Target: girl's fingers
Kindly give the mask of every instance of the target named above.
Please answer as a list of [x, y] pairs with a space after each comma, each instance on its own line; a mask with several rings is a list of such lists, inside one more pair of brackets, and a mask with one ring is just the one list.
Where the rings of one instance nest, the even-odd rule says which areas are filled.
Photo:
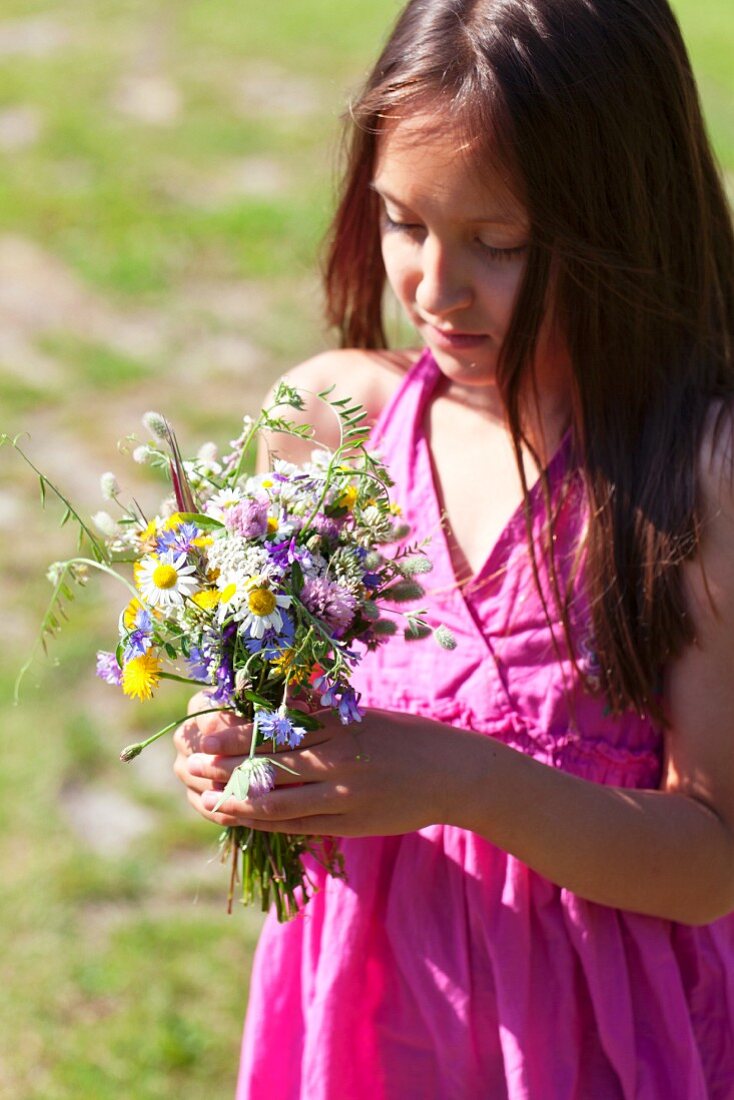
[[[278, 762], [275, 766], [276, 786], [292, 785], [302, 782], [315, 782], [324, 778], [329, 769], [318, 753], [309, 749], [289, 750], [284, 749], [274, 754]], [[186, 764], [191, 775], [205, 778], [217, 782], [226, 783], [234, 770], [246, 758], [244, 754], [234, 755], [214, 755], [198, 752], [188, 757]], [[258, 749], [258, 754], [273, 755], [266, 745]]]
[[227, 815], [208, 811], [202, 804], [201, 799], [201, 795], [193, 791], [189, 790], [187, 793], [188, 801], [197, 812], [209, 821], [222, 826], [236, 826], [240, 823], [237, 818]]
[[187, 712], [190, 715], [202, 710], [207, 709], [211, 704], [211, 700], [202, 690], [192, 695], [188, 703]]
[[189, 719], [177, 728], [173, 736], [173, 742], [179, 754], [186, 755], [199, 751], [201, 746], [201, 733], [195, 720]]
[[[316, 816], [321, 817], [329, 815], [340, 816], [334, 805], [334, 792], [331, 786], [324, 783], [313, 782], [283, 787], [277, 787], [266, 794], [252, 799], [238, 800], [234, 798], [227, 799], [220, 808], [220, 812], [236, 816], [241, 824], [248, 824], [253, 820], [281, 826], [277, 831], [289, 831], [282, 828], [283, 823], [298, 818], [309, 819]], [[202, 805], [210, 811], [220, 798], [216, 792], [205, 792], [202, 796]]]

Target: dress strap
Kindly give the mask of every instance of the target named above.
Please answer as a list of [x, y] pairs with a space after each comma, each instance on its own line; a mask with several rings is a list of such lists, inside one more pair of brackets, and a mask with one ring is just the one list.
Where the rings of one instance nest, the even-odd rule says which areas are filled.
[[440, 371], [429, 349], [427, 347], [406, 372], [399, 385], [381, 412], [372, 431], [370, 439], [372, 445], [387, 453], [393, 450], [391, 446], [392, 441], [403, 444], [397, 448], [399, 453], [403, 451], [406, 439], [413, 436], [422, 423], [423, 409], [439, 378]]

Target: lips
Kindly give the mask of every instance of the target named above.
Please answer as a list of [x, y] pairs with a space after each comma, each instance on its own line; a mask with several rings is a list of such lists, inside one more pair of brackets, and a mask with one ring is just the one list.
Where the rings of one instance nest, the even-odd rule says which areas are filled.
[[426, 332], [431, 341], [437, 346], [445, 350], [457, 350], [477, 348], [484, 344], [488, 338], [486, 334], [465, 333], [443, 330], [426, 323]]

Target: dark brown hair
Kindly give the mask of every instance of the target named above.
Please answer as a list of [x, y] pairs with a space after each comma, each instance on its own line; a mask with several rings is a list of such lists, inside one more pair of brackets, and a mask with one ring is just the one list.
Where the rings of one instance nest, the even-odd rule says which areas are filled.
[[385, 277], [381, 256], [377, 196], [370, 188], [380, 131], [386, 117], [439, 107], [443, 126], [459, 125], [473, 140], [478, 156], [500, 168], [530, 214], [531, 240], [525, 274], [498, 364], [498, 380], [522, 471], [523, 402], [532, 390], [532, 365], [553, 271], [553, 311], [568, 346], [573, 375], [573, 430], [590, 509], [585, 566], [597, 648], [611, 705], [657, 711], [655, 693], [661, 665], [693, 638], [684, 603], [680, 565], [697, 551], [700, 521], [696, 473], [705, 423], [716, 398], [728, 409], [734, 388], [734, 238], [728, 205], [706, 135], [695, 84], [679, 28], [666, 0], [413, 0], [405, 8], [359, 99], [353, 104], [348, 165], [332, 231], [325, 275], [328, 314], [346, 345], [369, 348], [387, 346], [381, 311]]

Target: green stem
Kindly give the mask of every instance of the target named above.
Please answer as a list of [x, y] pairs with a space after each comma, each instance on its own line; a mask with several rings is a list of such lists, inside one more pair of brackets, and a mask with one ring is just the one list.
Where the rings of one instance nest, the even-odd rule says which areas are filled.
[[196, 685], [202, 687], [212, 687], [212, 685], [208, 682], [180, 676], [179, 675], [165, 672], [160, 672], [158, 676], [162, 679], [166, 679], [178, 682]]
[[127, 746], [120, 754], [120, 759], [124, 762], [134, 759], [149, 745], [176, 728], [188, 719], [196, 718], [205, 714], [223, 712], [234, 712], [232, 707], [213, 707], [182, 716], [171, 722], [144, 741]]

